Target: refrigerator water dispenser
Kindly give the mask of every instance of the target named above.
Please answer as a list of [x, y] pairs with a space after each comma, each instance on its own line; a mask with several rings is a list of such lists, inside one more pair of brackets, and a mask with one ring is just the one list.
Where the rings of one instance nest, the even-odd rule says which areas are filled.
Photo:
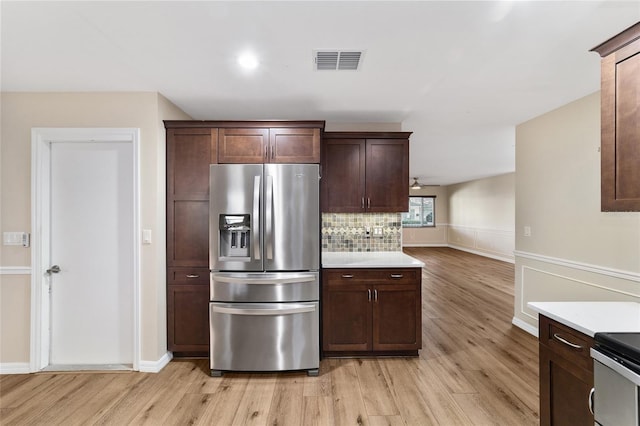
[[250, 214], [219, 214], [220, 249], [219, 253], [221, 258], [227, 258], [231, 257], [236, 258], [250, 258]]

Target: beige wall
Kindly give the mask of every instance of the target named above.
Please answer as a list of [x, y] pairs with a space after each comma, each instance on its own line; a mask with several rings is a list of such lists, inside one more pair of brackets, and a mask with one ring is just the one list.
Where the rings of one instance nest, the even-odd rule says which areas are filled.
[[515, 245], [515, 172], [448, 186], [449, 204], [449, 219], [448, 240], [449, 246], [508, 261], [513, 261], [513, 253]]
[[446, 186], [425, 186], [417, 190], [410, 189], [409, 196], [436, 196], [435, 203], [435, 211], [436, 227], [414, 228], [402, 228], [402, 246], [447, 246], [448, 210], [448, 192]]
[[448, 246], [490, 257], [513, 262], [515, 216], [515, 173], [509, 173], [503, 175], [471, 181], [444, 187], [427, 187], [417, 191], [411, 191], [410, 195], [436, 195], [436, 228], [403, 228], [403, 246]]
[[[537, 314], [525, 306], [530, 301], [580, 300], [627, 300], [640, 301], [640, 212], [600, 213], [600, 94], [595, 93], [519, 125], [516, 130], [516, 295], [514, 323], [521, 325], [537, 327]], [[525, 238], [523, 231], [525, 226], [531, 227], [531, 236]]]
[[[131, 127], [140, 129], [140, 145], [141, 227], [153, 231], [153, 244], [141, 246], [141, 360], [152, 362], [157, 361], [166, 353], [165, 250], [165, 164], [163, 119], [189, 119], [187, 115], [157, 93], [3, 93], [1, 100], [1, 158], [0, 231], [30, 231], [31, 127]], [[2, 274], [0, 286], [1, 319], [0, 330], [0, 364], [29, 362], [30, 316], [30, 278], [27, 274], [15, 275]], [[30, 248], [0, 246], [0, 268], [4, 271], [13, 266], [30, 266]]]

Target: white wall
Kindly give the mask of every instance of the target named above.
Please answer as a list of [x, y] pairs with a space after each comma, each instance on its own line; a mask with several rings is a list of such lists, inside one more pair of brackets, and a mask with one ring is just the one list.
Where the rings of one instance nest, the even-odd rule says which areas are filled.
[[[31, 231], [30, 225], [31, 127], [105, 127], [140, 128], [141, 229], [151, 229], [154, 236], [153, 244], [141, 246], [141, 357], [143, 361], [152, 363], [161, 359], [166, 353], [165, 248], [165, 164], [163, 119], [188, 119], [190, 118], [158, 93], [2, 93], [1, 97], [0, 194], [0, 231]], [[30, 315], [30, 249], [16, 246], [0, 246], [0, 366], [29, 363]], [[23, 267], [18, 273], [9, 275], [13, 267]]]
[[[531, 301], [589, 300], [623, 300], [640, 301], [640, 212], [600, 212], [600, 93], [595, 93], [519, 125], [516, 130], [516, 293], [514, 323], [531, 327], [537, 327], [537, 314], [525, 306]], [[531, 236], [525, 238], [523, 231], [525, 226], [531, 227]]]

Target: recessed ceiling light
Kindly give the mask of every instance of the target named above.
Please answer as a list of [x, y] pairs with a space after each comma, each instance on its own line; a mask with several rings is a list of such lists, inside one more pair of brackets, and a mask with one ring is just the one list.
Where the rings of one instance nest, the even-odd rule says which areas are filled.
[[258, 65], [258, 60], [256, 56], [254, 54], [250, 53], [242, 53], [238, 58], [238, 62], [241, 67], [246, 70], [251, 70], [255, 69]]

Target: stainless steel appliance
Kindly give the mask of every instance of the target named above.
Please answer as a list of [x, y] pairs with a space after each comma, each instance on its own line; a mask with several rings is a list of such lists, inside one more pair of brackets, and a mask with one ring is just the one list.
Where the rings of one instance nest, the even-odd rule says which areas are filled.
[[596, 333], [594, 337], [595, 347], [591, 349], [591, 355], [594, 360], [594, 390], [592, 400], [593, 413], [596, 423], [603, 426], [640, 426], [639, 398], [640, 378], [640, 333]]
[[319, 269], [320, 265], [319, 220], [319, 166], [314, 164], [223, 164], [210, 166], [210, 367], [212, 376], [220, 376], [225, 371], [262, 371], [307, 370], [310, 375], [317, 375], [319, 366]]

